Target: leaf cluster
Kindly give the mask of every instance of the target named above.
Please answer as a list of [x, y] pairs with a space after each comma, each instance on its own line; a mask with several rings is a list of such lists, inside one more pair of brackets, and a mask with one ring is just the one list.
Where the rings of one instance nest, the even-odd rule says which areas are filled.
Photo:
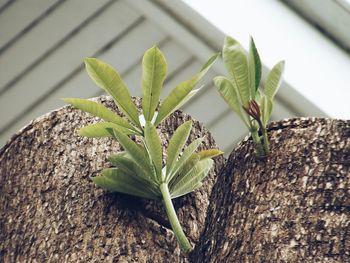
[[111, 137], [111, 134], [107, 132], [107, 128], [118, 129], [129, 135], [143, 135], [144, 125], [145, 121], [149, 121], [156, 126], [163, 120], [189, 100], [193, 96], [200, 90], [194, 88], [210, 68], [218, 56], [217, 54], [210, 58], [200, 71], [189, 79], [177, 85], [161, 103], [158, 112], [156, 110], [158, 106], [161, 92], [166, 75], [167, 70], [167, 66], [165, 58], [161, 51], [155, 46], [145, 52], [142, 62], [143, 71], [142, 76], [142, 115], [139, 114], [135, 104], [132, 101], [128, 88], [121, 78], [118, 72], [110, 65], [95, 58], [85, 58], [86, 71], [95, 84], [104, 90], [111, 96], [118, 107], [125, 117], [119, 116], [101, 104], [87, 99], [65, 98], [63, 100], [77, 108], [105, 120], [102, 122], [86, 126], [79, 130], [80, 135], [93, 138], [100, 137]]
[[[247, 54], [239, 42], [230, 37], [226, 37], [222, 52], [223, 62], [228, 73], [228, 77], [222, 76], [218, 76], [214, 78], [214, 82], [220, 94], [237, 115], [238, 115], [250, 131], [255, 130], [259, 128], [259, 122], [260, 121], [265, 128], [271, 116], [273, 107], [273, 100], [281, 84], [284, 67], [284, 61], [281, 61], [275, 65], [269, 73], [264, 84], [264, 89], [259, 88], [261, 80], [262, 70], [261, 61], [253, 39], [251, 37], [250, 44], [249, 53]], [[254, 115], [249, 113], [253, 100], [256, 103], [259, 115], [258, 121]]]
[[[166, 183], [172, 199], [188, 193], [200, 187], [202, 179], [207, 175], [214, 162], [210, 158], [222, 153], [216, 149], [194, 153], [202, 142], [204, 138], [199, 138], [183, 149], [188, 138], [192, 126], [191, 122], [187, 122], [178, 127], [171, 139], [167, 151], [167, 159], [163, 168], [162, 144], [156, 129], [158, 124], [190, 99], [199, 89], [193, 89], [217, 59], [218, 54], [212, 56], [197, 74], [176, 86], [164, 100], [159, 104], [160, 96], [166, 76], [167, 68], [165, 57], [155, 45], [144, 53], [142, 64], [142, 112], [140, 116], [125, 84], [116, 70], [109, 65], [95, 58], [85, 58], [85, 65], [89, 76], [98, 86], [110, 94], [116, 104], [125, 117], [121, 117], [103, 105], [99, 103], [84, 99], [66, 98], [64, 101], [94, 116], [100, 117], [104, 121], [83, 127], [79, 131], [80, 135], [94, 138], [99, 137], [111, 137], [117, 140], [123, 147], [125, 151], [120, 153], [110, 155], [109, 160], [114, 167], [102, 170], [101, 175], [91, 179], [98, 185], [109, 190], [152, 199], [162, 199], [162, 194], [160, 190], [160, 184]], [[128, 137], [131, 135], [140, 136], [142, 143], [138, 144]]]
[[195, 152], [204, 139], [199, 138], [192, 142], [189, 146], [182, 150], [189, 136], [192, 125], [191, 121], [186, 122], [178, 127], [171, 139], [167, 151], [166, 165], [162, 168], [162, 145], [156, 129], [151, 122], [147, 121], [144, 130], [144, 137], [143, 144], [137, 144], [121, 131], [117, 129], [108, 129], [108, 131], [123, 147], [126, 151], [109, 156], [109, 160], [115, 168], [104, 169], [101, 175], [93, 178], [93, 181], [98, 185], [111, 191], [119, 192], [150, 199], [162, 200], [162, 194], [160, 190], [160, 184], [167, 184], [168, 186], [171, 198], [179, 197], [195, 190], [201, 186], [201, 181], [208, 173], [214, 162], [210, 158], [222, 153], [218, 150], [214, 149], [202, 151], [198, 153]]

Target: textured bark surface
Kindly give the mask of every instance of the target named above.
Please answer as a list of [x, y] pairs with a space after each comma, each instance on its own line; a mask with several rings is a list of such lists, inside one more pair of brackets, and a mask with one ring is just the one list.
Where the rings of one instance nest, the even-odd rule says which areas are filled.
[[206, 223], [205, 231], [192, 255], [192, 262], [350, 262], [350, 121], [318, 119], [296, 119], [282, 121], [270, 125], [269, 130], [271, 141], [271, 155], [264, 160], [257, 160], [253, 152], [252, 142], [246, 139], [233, 151], [213, 190]]
[[[80, 137], [77, 133], [77, 129], [89, 123], [97, 122], [98, 118], [92, 118], [87, 114], [68, 106], [37, 119], [13, 137], [0, 152], [0, 262], [174, 262], [187, 262], [186, 257], [181, 254], [161, 204], [121, 194], [107, 193], [93, 184], [89, 177], [97, 175], [101, 169], [110, 166], [106, 158], [110, 153], [121, 151], [119, 144], [109, 139], [89, 139]], [[216, 178], [216, 174], [224, 162], [224, 157], [217, 157], [214, 167], [205, 181], [204, 186], [194, 193], [174, 201], [179, 218], [189, 239], [193, 242], [197, 241], [203, 228], [211, 190]], [[159, 130], [163, 137], [164, 147], [168, 142], [168, 138], [180, 124], [189, 119], [188, 115], [176, 112], [163, 123]], [[205, 142], [200, 148], [216, 148], [215, 142], [208, 132], [200, 123], [195, 120], [189, 141], [205, 135]], [[103, 97], [98, 99], [110, 108], [114, 105], [110, 99]]]

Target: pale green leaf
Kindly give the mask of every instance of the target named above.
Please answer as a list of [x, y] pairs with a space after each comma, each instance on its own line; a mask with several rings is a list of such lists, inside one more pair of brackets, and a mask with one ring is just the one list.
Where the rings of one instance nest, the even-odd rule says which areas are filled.
[[272, 100], [277, 92], [282, 82], [282, 76], [284, 69], [284, 61], [280, 61], [282, 62], [277, 63], [268, 74], [267, 79], [265, 83], [264, 91], [267, 97]]
[[199, 183], [206, 177], [213, 164], [213, 160], [209, 159], [205, 159], [205, 160], [200, 161], [195, 165], [193, 166], [191, 170], [187, 171], [187, 173], [178, 178], [178, 181], [173, 186], [170, 190], [171, 196], [173, 198], [175, 198], [191, 192], [197, 188]]
[[182, 166], [180, 170], [177, 172], [176, 176], [174, 176], [169, 184], [170, 188], [171, 187], [177, 183], [179, 179], [180, 179], [197, 164], [200, 160], [199, 156], [196, 155], [196, 153], [193, 153], [186, 161]]
[[202, 85], [200, 88], [193, 90], [190, 91], [185, 97], [173, 110], [170, 114], [175, 111], [182, 107], [185, 104], [195, 95], [202, 89]]
[[[188, 160], [183, 166], [183, 167], [179, 173], [182, 174], [182, 173], [186, 173], [198, 162], [205, 159], [213, 158], [221, 154], [223, 154], [223, 152], [217, 149], [207, 149], [209, 150], [204, 150], [197, 153], [193, 153], [191, 157]], [[174, 180], [172, 180], [172, 183], [174, 183]]]
[[103, 170], [100, 176], [92, 177], [92, 181], [99, 186], [105, 189], [110, 191], [123, 193], [135, 196], [152, 199], [159, 199], [159, 197], [152, 192], [147, 189], [144, 185], [133, 177], [126, 174], [116, 168], [109, 168]]
[[187, 121], [177, 128], [170, 140], [169, 143], [167, 151], [167, 157], [166, 168], [167, 174], [173, 168], [173, 164], [177, 161], [177, 159], [183, 148], [189, 136], [192, 126], [192, 121]]
[[237, 88], [233, 85], [235, 84], [225, 77], [221, 76], [218, 76], [214, 78], [214, 83], [218, 90], [220, 94], [227, 103], [242, 120], [249, 128], [249, 119], [245, 112], [243, 112], [242, 107], [242, 105], [240, 101]]
[[203, 150], [195, 154], [199, 157], [199, 160], [203, 160], [209, 158], [213, 158], [224, 153], [224, 152], [221, 151], [217, 149], [210, 149], [206, 150]]
[[155, 168], [157, 176], [158, 176], [158, 180], [161, 181], [162, 175], [162, 147], [160, 139], [156, 129], [154, 125], [149, 121], [147, 121], [145, 127], [144, 132], [144, 136], [147, 149], [152, 162]]
[[255, 95], [260, 83], [261, 75], [262, 71], [261, 70], [261, 63], [259, 55], [254, 42], [253, 38], [251, 38], [250, 41], [249, 60], [248, 59], [249, 65], [249, 69], [250, 87], [250, 91], [251, 99], [255, 99]]
[[83, 61], [85, 61], [86, 69], [90, 77], [99, 87], [103, 89], [112, 96], [115, 102], [119, 108], [137, 127], [141, 128], [138, 116], [139, 116], [138, 112], [134, 103], [132, 102], [129, 91], [117, 72], [112, 66], [97, 59], [93, 58], [87, 58]]
[[139, 135], [140, 133], [134, 131], [118, 125], [114, 123], [110, 122], [102, 122], [94, 124], [88, 125], [82, 128], [78, 131], [81, 136], [89, 137], [90, 138], [94, 138], [111, 137], [110, 133], [105, 129], [109, 128], [114, 128], [119, 129], [126, 134], [131, 135]]
[[117, 125], [125, 128], [126, 129], [131, 130], [137, 132], [137, 130], [128, 122], [124, 119], [119, 116], [114, 112], [110, 110], [103, 105], [99, 103], [89, 100], [85, 99], [69, 98], [64, 98], [63, 100], [67, 103], [85, 112], [89, 113], [94, 116], [99, 117], [106, 121], [107, 122], [111, 122], [117, 124]]
[[122, 157], [129, 158], [130, 160], [130, 156], [126, 151], [122, 151], [120, 152], [114, 153], [109, 156], [108, 158], [110, 162], [112, 162], [113, 165], [112, 159], [109, 158], [115, 158]]
[[211, 57], [201, 70], [201, 71], [188, 80], [184, 81], [174, 88], [161, 104], [157, 117], [155, 121], [155, 125], [156, 127], [159, 123], [182, 105], [191, 97], [194, 95], [190, 93], [192, 90], [203, 77], [207, 72], [216, 60], [219, 55], [218, 53]]
[[125, 150], [129, 155], [131, 159], [144, 169], [146, 174], [152, 176], [150, 179], [157, 180], [157, 178], [153, 173], [153, 171], [149, 161], [149, 158], [146, 153], [142, 148], [142, 146], [137, 144], [121, 131], [117, 129], [108, 129], [107, 127], [107, 131], [122, 145]]
[[266, 126], [271, 116], [272, 112], [273, 104], [272, 100], [265, 95], [263, 94], [261, 94], [260, 100], [260, 104], [262, 115], [262, 122], [264, 126]]
[[202, 77], [203, 77], [215, 62], [221, 55], [221, 52], [218, 52], [216, 53], [210, 57], [207, 61], [202, 67], [200, 70], [201, 75], [202, 73]]
[[151, 179], [150, 181], [150, 176], [146, 174], [146, 171], [135, 162], [130, 157], [126, 152], [122, 152], [122, 153], [113, 154], [108, 157], [108, 159], [112, 164], [114, 166], [126, 174], [135, 177], [135, 179], [140, 181], [141, 185], [142, 184], [149, 189], [148, 190], [156, 194], [160, 193], [159, 192], [159, 189], [157, 184], [155, 184]]
[[194, 152], [196, 151], [199, 146], [203, 141], [203, 138], [199, 138], [195, 140], [194, 140], [191, 144], [187, 146], [183, 152], [183, 153], [176, 163], [172, 166], [174, 167], [168, 171], [167, 172], [167, 176], [166, 181], [169, 182], [174, 178], [183, 167], [191, 157]]
[[223, 60], [230, 77], [239, 91], [240, 100], [243, 105], [247, 107], [250, 96], [250, 92], [248, 76], [248, 64], [246, 54], [243, 48], [237, 41], [230, 37], [226, 37], [223, 49]]
[[198, 183], [194, 185], [191, 185], [188, 187], [179, 192], [175, 193], [173, 193], [171, 194], [171, 198], [174, 199], [185, 195], [195, 191], [203, 186], [203, 183], [201, 182]]
[[142, 78], [142, 89], [143, 93], [142, 102], [142, 106], [144, 117], [146, 121], [151, 121], [153, 117], [155, 111], [158, 105], [161, 91], [166, 75], [167, 69], [167, 65], [164, 56], [160, 50], [155, 46], [150, 49], [146, 51], [143, 57], [142, 65], [143, 69]]

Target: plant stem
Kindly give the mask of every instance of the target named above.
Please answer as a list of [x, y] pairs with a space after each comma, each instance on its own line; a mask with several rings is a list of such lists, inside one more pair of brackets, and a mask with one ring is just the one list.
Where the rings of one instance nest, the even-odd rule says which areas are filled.
[[264, 149], [261, 142], [258, 132], [258, 130], [256, 129], [251, 129], [250, 132], [251, 132], [252, 138], [255, 144], [256, 152], [257, 150], [257, 155], [260, 157], [264, 156]]
[[268, 155], [269, 153], [269, 142], [266, 128], [264, 127], [262, 127], [263, 138], [264, 142], [264, 149], [265, 155]]
[[160, 188], [162, 195], [167, 215], [169, 220], [172, 227], [172, 229], [181, 247], [185, 252], [189, 252], [193, 249], [191, 245], [185, 235], [183, 231], [179, 221], [176, 214], [173, 204], [171, 200], [170, 194], [167, 183], [161, 183]]

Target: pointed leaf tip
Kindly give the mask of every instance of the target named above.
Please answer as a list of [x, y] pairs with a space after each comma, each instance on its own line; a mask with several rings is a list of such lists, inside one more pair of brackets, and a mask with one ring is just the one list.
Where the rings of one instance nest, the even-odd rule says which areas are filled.
[[166, 168], [167, 174], [169, 174], [177, 160], [185, 144], [188, 139], [192, 126], [192, 122], [191, 120], [184, 123], [176, 129], [176, 130], [170, 139], [167, 151], [167, 157]]
[[160, 94], [163, 87], [163, 84], [166, 77], [167, 69], [167, 65], [165, 57], [161, 51], [155, 46], [154, 46], [145, 52], [142, 61], [142, 108], [144, 117], [146, 121], [151, 121], [154, 115], [156, 109], [159, 103]]
[[250, 90], [250, 96], [251, 100], [256, 98], [256, 93], [260, 83], [262, 71], [262, 66], [259, 54], [258, 52], [253, 38], [251, 37], [250, 41], [249, 52], [249, 60], [248, 58], [249, 66], [249, 70]]
[[204, 65], [201, 69], [199, 73], [196, 74], [189, 79], [177, 85], [163, 101], [160, 106], [158, 114], [155, 121], [155, 127], [163, 120], [189, 100], [198, 90], [192, 90], [204, 76], [210, 68], [214, 63], [218, 56], [218, 54], [213, 55]]
[[98, 86], [104, 90], [113, 97], [114, 101], [118, 107], [129, 119], [132, 122], [139, 128], [141, 128], [138, 116], [138, 112], [136, 107], [131, 98], [129, 91], [120, 76], [118, 72], [110, 65], [98, 59], [92, 58], [86, 58], [85, 60], [86, 70], [89, 76], [95, 83]]
[[284, 69], [284, 62], [283, 60], [279, 62], [272, 68], [267, 77], [264, 90], [267, 97], [272, 100], [277, 92], [282, 82], [282, 76]]

